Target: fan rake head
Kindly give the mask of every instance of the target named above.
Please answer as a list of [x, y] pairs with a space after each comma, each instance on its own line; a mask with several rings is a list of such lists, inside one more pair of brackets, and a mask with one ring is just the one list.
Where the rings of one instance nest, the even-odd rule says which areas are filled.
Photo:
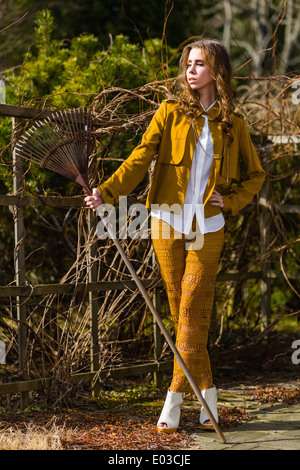
[[54, 112], [51, 116], [35, 123], [21, 138], [16, 144], [15, 148], [16, 156], [23, 158], [62, 175], [75, 181], [83, 187], [89, 195], [91, 192], [88, 182], [88, 168], [89, 158], [94, 146], [94, 138], [92, 132], [92, 116], [87, 108], [78, 108], [78, 109]]

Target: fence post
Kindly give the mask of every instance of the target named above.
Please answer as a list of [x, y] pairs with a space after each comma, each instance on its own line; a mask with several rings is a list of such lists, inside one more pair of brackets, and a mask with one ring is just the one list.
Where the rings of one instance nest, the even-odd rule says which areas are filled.
[[[20, 287], [25, 285], [25, 234], [23, 208], [20, 204], [19, 206], [14, 206], [13, 217], [14, 217], [15, 253], [15, 276], [16, 286]], [[19, 371], [25, 381], [27, 377], [27, 373], [25, 372], [26, 360], [27, 337], [26, 316], [26, 305], [23, 298], [17, 295], [16, 299], [16, 303], [18, 326], [18, 339]], [[22, 195], [23, 164], [21, 160], [17, 158], [14, 146], [15, 143], [21, 130], [21, 118], [12, 118], [13, 144], [13, 189], [15, 194]], [[29, 392], [20, 392], [20, 408], [22, 412], [29, 404]]]
[[[92, 290], [89, 293], [90, 324], [91, 340], [90, 352], [91, 362], [91, 372], [97, 372], [99, 369], [99, 353], [98, 320], [98, 293]], [[97, 275], [98, 269], [95, 260], [97, 253], [97, 248], [92, 235], [94, 232], [96, 219], [92, 210], [88, 210], [88, 232], [90, 235], [88, 251], [88, 282], [97, 282]], [[94, 384], [92, 387], [92, 393], [95, 398], [98, 394], [99, 388]]]
[[264, 142], [264, 148], [260, 151], [264, 153], [265, 169], [267, 174], [266, 179], [260, 193], [259, 201], [260, 207], [260, 246], [261, 268], [261, 280], [260, 284], [261, 300], [261, 330], [263, 331], [270, 325], [271, 305], [270, 279], [269, 277], [269, 262], [267, 250], [268, 250], [270, 239], [270, 226], [271, 222], [270, 203], [270, 181], [268, 178], [269, 169], [270, 169], [269, 159], [271, 148], [268, 142]]

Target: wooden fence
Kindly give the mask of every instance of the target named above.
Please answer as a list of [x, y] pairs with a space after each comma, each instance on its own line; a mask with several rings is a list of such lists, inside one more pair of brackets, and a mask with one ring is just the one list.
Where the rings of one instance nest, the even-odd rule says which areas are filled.
[[[22, 174], [22, 162], [17, 159], [13, 150], [13, 181], [14, 195], [0, 195], [0, 206], [13, 206], [15, 239], [15, 286], [0, 286], [0, 297], [12, 297], [16, 298], [18, 329], [19, 371], [24, 371], [25, 352], [27, 332], [26, 319], [26, 298], [30, 295], [56, 294], [73, 292], [74, 284], [52, 284], [27, 286], [25, 276], [25, 254], [24, 221], [23, 210], [25, 206], [46, 206], [56, 208], [79, 208], [84, 207], [83, 197], [57, 197], [23, 196], [21, 186]], [[263, 255], [268, 243], [268, 231], [270, 214], [268, 203], [269, 182], [267, 181], [260, 194], [260, 201], [261, 267], [261, 271], [245, 273], [229, 273], [218, 275], [217, 282], [234, 282], [249, 279], [255, 279], [260, 282], [261, 296], [262, 328], [265, 332], [269, 328], [271, 307], [270, 302], [270, 279], [278, 275], [269, 270], [268, 262]], [[99, 370], [99, 357], [98, 324], [97, 320], [98, 308], [96, 301], [97, 292], [108, 290], [118, 290], [128, 288], [132, 290], [136, 288], [134, 281], [126, 281], [104, 282], [98, 281], [96, 270], [93, 265], [89, 272], [88, 283], [76, 284], [77, 291], [87, 291], [89, 296], [91, 339], [91, 351], [90, 372], [80, 373], [72, 375], [70, 379], [71, 384], [90, 381]], [[103, 377], [109, 372], [111, 376], [116, 377], [144, 374], [150, 372], [156, 374], [171, 367], [173, 361], [166, 361], [158, 362], [160, 347], [160, 332], [154, 323], [154, 357], [152, 362], [107, 370], [103, 368], [99, 377]], [[23, 381], [0, 384], [0, 394], [20, 393], [20, 405], [21, 409], [27, 408], [29, 397], [29, 391], [46, 388], [50, 385], [51, 379], [37, 380], [27, 380], [25, 376]], [[41, 119], [52, 114], [51, 111], [43, 111], [36, 109], [5, 105], [0, 105], [0, 117], [12, 117], [14, 135], [17, 139], [18, 125], [22, 119]], [[158, 310], [160, 306], [159, 287], [153, 291], [153, 300]], [[284, 207], [279, 209], [286, 212], [299, 212], [299, 207]], [[94, 221], [92, 211], [88, 211], [88, 225], [90, 230]], [[95, 255], [95, 245], [93, 244], [89, 247], [91, 260]], [[143, 281], [146, 287], [154, 284], [152, 279]], [[95, 126], [110, 126], [109, 122], [104, 123], [94, 122]], [[156, 283], [157, 287], [161, 286]]]

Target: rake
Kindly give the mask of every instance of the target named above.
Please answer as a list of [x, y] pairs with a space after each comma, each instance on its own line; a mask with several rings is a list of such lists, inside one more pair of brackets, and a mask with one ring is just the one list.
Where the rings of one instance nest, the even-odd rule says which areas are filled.
[[[70, 179], [82, 186], [88, 195], [93, 195], [88, 182], [88, 168], [89, 158], [94, 146], [94, 141], [92, 115], [86, 107], [77, 109], [54, 112], [51, 116], [46, 118], [42, 121], [38, 121], [27, 131], [15, 145], [16, 156], [30, 161], [37, 164], [41, 167], [49, 169]], [[146, 302], [169, 346], [181, 367], [194, 392], [205, 411], [222, 443], [226, 442], [225, 438], [200, 391], [163, 323], [143, 284], [137, 275], [131, 263], [108, 223], [106, 229], [109, 236], [113, 241], [123, 260]], [[98, 209], [96, 214], [102, 217], [104, 213]]]
[[41, 121], [37, 121], [22, 137], [17, 143], [15, 147], [16, 156], [24, 158], [32, 162], [37, 163], [40, 167], [49, 169], [66, 177], [75, 181], [83, 187], [88, 194], [91, 191], [88, 184], [88, 167], [89, 157], [94, 146], [94, 139], [92, 133], [92, 117], [90, 112], [85, 108], [80, 108], [69, 111], [59, 111]]

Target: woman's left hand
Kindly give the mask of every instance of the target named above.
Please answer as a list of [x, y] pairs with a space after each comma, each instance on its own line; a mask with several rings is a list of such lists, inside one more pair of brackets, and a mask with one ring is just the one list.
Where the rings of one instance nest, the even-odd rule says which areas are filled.
[[224, 202], [222, 196], [218, 191], [214, 190], [211, 197], [209, 199], [210, 204], [214, 206], [218, 206], [222, 208], [224, 207]]

